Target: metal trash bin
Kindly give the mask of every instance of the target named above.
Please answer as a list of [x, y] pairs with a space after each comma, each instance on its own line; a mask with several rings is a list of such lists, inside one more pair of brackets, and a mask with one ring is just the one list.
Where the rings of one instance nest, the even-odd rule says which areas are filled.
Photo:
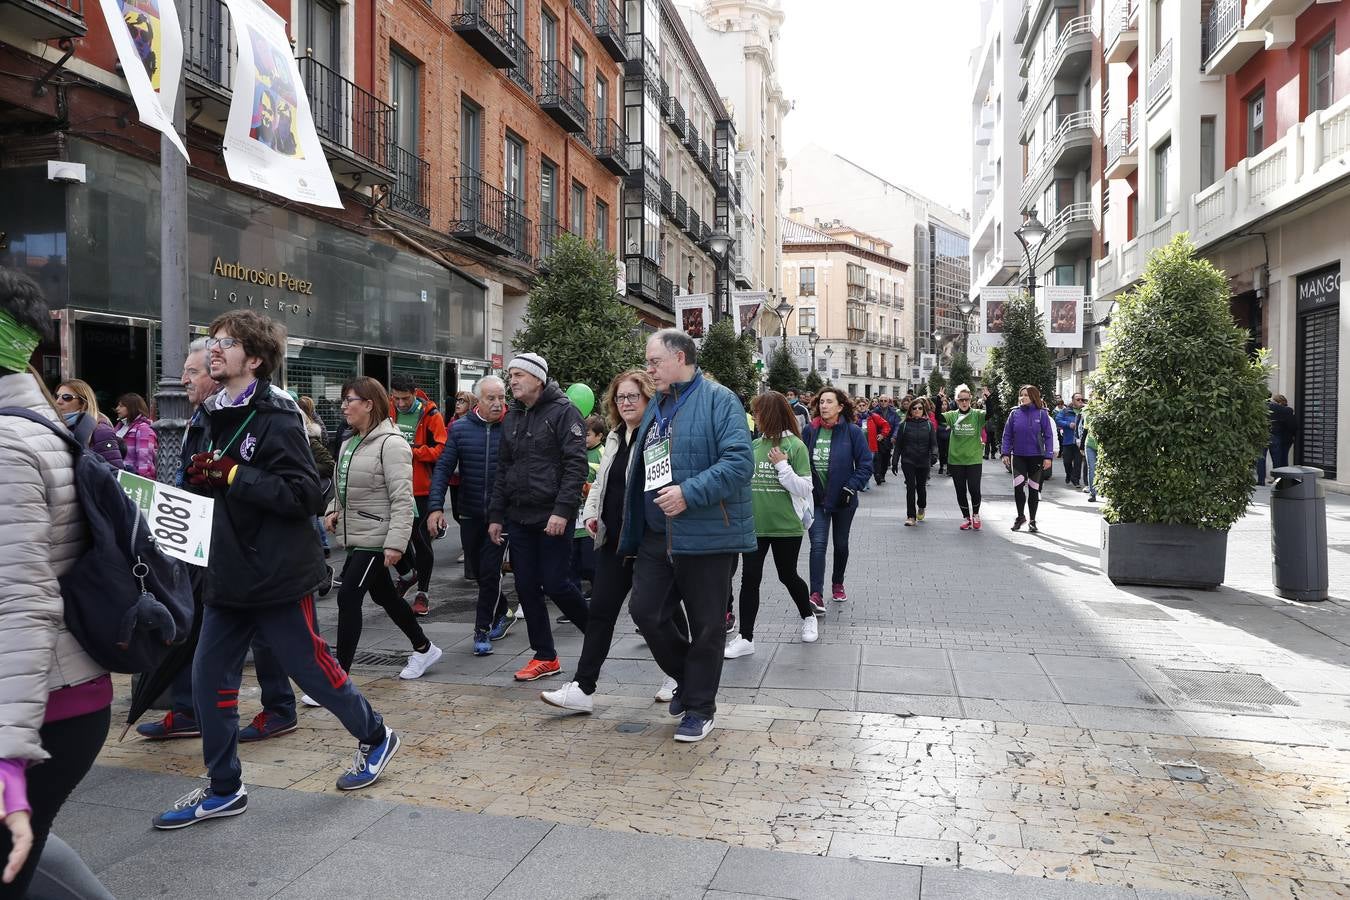
[[1272, 473], [1275, 479], [1270, 499], [1273, 581], [1277, 595], [1283, 598], [1302, 601], [1320, 601], [1328, 598], [1329, 585], [1325, 487], [1322, 480], [1323, 470], [1305, 465], [1276, 468]]

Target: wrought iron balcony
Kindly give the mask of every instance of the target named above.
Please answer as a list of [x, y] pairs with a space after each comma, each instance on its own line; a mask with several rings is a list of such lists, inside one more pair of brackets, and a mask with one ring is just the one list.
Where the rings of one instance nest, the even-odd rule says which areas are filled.
[[658, 278], [656, 303], [662, 308], [672, 312], [674, 311], [674, 285], [672, 280], [661, 274]]
[[879, 302], [879, 296], [877, 291], [873, 289], [866, 290], [866, 302], [875, 304]]
[[185, 96], [189, 116], [199, 125], [210, 126], [223, 133], [232, 93], [233, 64], [236, 57], [233, 28], [228, 10], [220, 0], [192, 0], [181, 7], [179, 12], [187, 17], [184, 52]]
[[570, 230], [554, 220], [542, 221], [538, 227], [539, 237], [539, 257], [541, 262], [545, 261], [553, 254], [557, 247], [558, 240], [562, 234], [571, 234]]
[[1172, 71], [1172, 41], [1168, 40], [1150, 63], [1147, 72], [1147, 93], [1146, 98], [1147, 108], [1151, 109], [1170, 94]]
[[458, 11], [450, 17], [451, 28], [491, 64], [494, 68], [509, 69], [516, 65], [516, 54], [511, 42], [512, 24], [515, 18], [515, 5], [509, 0], [460, 0]]
[[298, 59], [299, 70], [307, 93], [316, 130], [327, 149], [330, 167], [335, 175], [352, 177], [357, 181], [374, 179], [379, 183], [393, 183], [395, 176], [390, 157], [395, 111], [393, 107], [309, 55]]
[[599, 41], [615, 62], [624, 63], [628, 58], [626, 42], [626, 24], [622, 4], [609, 0], [595, 0], [595, 19], [593, 29]]
[[592, 20], [590, 4], [589, 0], [572, 0], [572, 5], [587, 23], [591, 24]]
[[520, 228], [523, 218], [520, 211], [520, 202], [502, 190], [487, 183], [481, 175], [467, 169], [463, 175], [449, 179], [452, 195], [451, 200], [454, 218], [450, 220], [448, 229], [450, 234], [489, 252], [505, 255], [518, 252], [525, 240]]
[[394, 145], [391, 150], [396, 179], [390, 189], [389, 200], [391, 210], [430, 224], [430, 163], [401, 147]]
[[691, 207], [688, 211], [688, 218], [685, 224], [684, 229], [688, 236], [697, 243], [700, 239], [702, 222], [699, 213]]
[[663, 177], [660, 180], [660, 207], [662, 212], [673, 215], [674, 211], [674, 204], [672, 188], [668, 180]]
[[687, 119], [685, 124], [687, 129], [686, 131], [681, 131], [682, 142], [686, 149], [697, 158], [697, 150], [700, 140], [697, 132], [691, 119]]
[[677, 225], [683, 228], [684, 224], [688, 218], [688, 206], [685, 197], [677, 191], [674, 194], [674, 219]]
[[627, 160], [627, 135], [616, 121], [610, 118], [596, 118], [595, 123], [595, 134], [593, 148], [598, 159], [608, 170], [617, 175], [626, 175], [630, 172]]
[[640, 255], [627, 255], [625, 259], [627, 293], [655, 303], [659, 298], [659, 283], [662, 277], [657, 263]]
[[532, 79], [532, 74], [534, 70], [534, 53], [526, 43], [524, 37], [517, 33], [513, 33], [511, 39], [512, 52], [516, 63], [515, 67], [505, 70], [509, 79], [530, 95], [534, 96], [534, 87]]
[[659, 104], [661, 115], [668, 119], [672, 113], [672, 104], [673, 98], [670, 94], [668, 84], [664, 77], [659, 80], [660, 98]]
[[699, 243], [706, 245], [713, 233], [713, 229], [708, 224], [706, 220], [701, 223], [699, 238]]
[[678, 136], [682, 138], [685, 136], [688, 125], [683, 107], [678, 98], [671, 96], [670, 111], [667, 117], [667, 121]]
[[578, 76], [569, 69], [563, 60], [542, 60], [540, 64], [540, 81], [538, 99], [540, 107], [570, 134], [586, 134], [589, 115], [586, 103], [586, 93], [585, 88]]
[[1243, 17], [1243, 0], [1216, 0], [1209, 9], [1201, 34], [1202, 42], [1201, 57], [1202, 65], [1207, 64], [1211, 56], [1234, 34], [1241, 28]]
[[32, 40], [43, 41], [55, 39], [67, 39], [84, 36], [87, 31], [83, 10], [83, 0], [10, 0], [0, 4], [0, 31], [12, 31]]

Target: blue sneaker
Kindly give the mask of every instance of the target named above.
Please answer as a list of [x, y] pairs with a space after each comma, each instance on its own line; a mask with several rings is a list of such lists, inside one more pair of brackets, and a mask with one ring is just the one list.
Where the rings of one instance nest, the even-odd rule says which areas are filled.
[[693, 713], [687, 713], [675, 731], [674, 739], [678, 742], [699, 742], [710, 733], [714, 725], [714, 720], [710, 718], [705, 718]]
[[493, 654], [493, 648], [487, 631], [476, 631], [474, 636], [473, 649], [474, 656], [484, 656]]
[[156, 829], [165, 830], [181, 829], [207, 819], [240, 815], [246, 811], [247, 803], [246, 789], [241, 785], [238, 791], [228, 796], [222, 796], [212, 793], [208, 785], [198, 788], [180, 798], [171, 809], [155, 817], [152, 824]]
[[515, 623], [515, 619], [502, 615], [489, 631], [487, 636], [490, 641], [497, 641], [504, 638]]
[[685, 709], [678, 686], [675, 690], [674, 695], [669, 704], [668, 712], [671, 717], [679, 719], [685, 717]]
[[136, 729], [138, 734], [150, 740], [160, 740], [174, 738], [195, 738], [201, 735], [200, 727], [194, 718], [187, 714], [175, 713], [171, 711], [167, 713], [161, 721], [139, 724]]
[[377, 745], [359, 744], [352, 766], [336, 781], [338, 789], [350, 791], [368, 787], [376, 782], [400, 746], [401, 742], [397, 734], [385, 725], [385, 740]]
[[275, 713], [264, 710], [256, 715], [249, 725], [240, 730], [238, 740], [242, 743], [259, 741], [291, 732], [298, 728], [298, 719], [293, 712], [289, 718]]

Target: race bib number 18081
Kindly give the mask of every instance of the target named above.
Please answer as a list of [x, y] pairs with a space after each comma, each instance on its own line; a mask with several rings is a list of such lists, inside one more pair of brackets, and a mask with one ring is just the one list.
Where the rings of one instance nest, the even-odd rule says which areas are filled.
[[119, 482], [124, 490], [143, 511], [157, 546], [167, 555], [193, 565], [206, 566], [209, 560], [213, 506], [213, 500], [152, 481], [127, 471], [118, 472]]

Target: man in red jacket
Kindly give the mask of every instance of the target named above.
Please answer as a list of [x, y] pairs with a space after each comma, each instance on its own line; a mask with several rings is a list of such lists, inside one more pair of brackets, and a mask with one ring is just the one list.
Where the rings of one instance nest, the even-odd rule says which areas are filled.
[[426, 523], [432, 471], [444, 448], [447, 436], [446, 424], [436, 405], [418, 386], [411, 376], [397, 373], [391, 380], [391, 419], [411, 445], [413, 457], [413, 491], [416, 508], [416, 519], [410, 543], [398, 566], [399, 576], [397, 587], [401, 597], [416, 584], [418, 591], [411, 606], [414, 613], [422, 617], [429, 613], [428, 589], [434, 562], [434, 554]]

